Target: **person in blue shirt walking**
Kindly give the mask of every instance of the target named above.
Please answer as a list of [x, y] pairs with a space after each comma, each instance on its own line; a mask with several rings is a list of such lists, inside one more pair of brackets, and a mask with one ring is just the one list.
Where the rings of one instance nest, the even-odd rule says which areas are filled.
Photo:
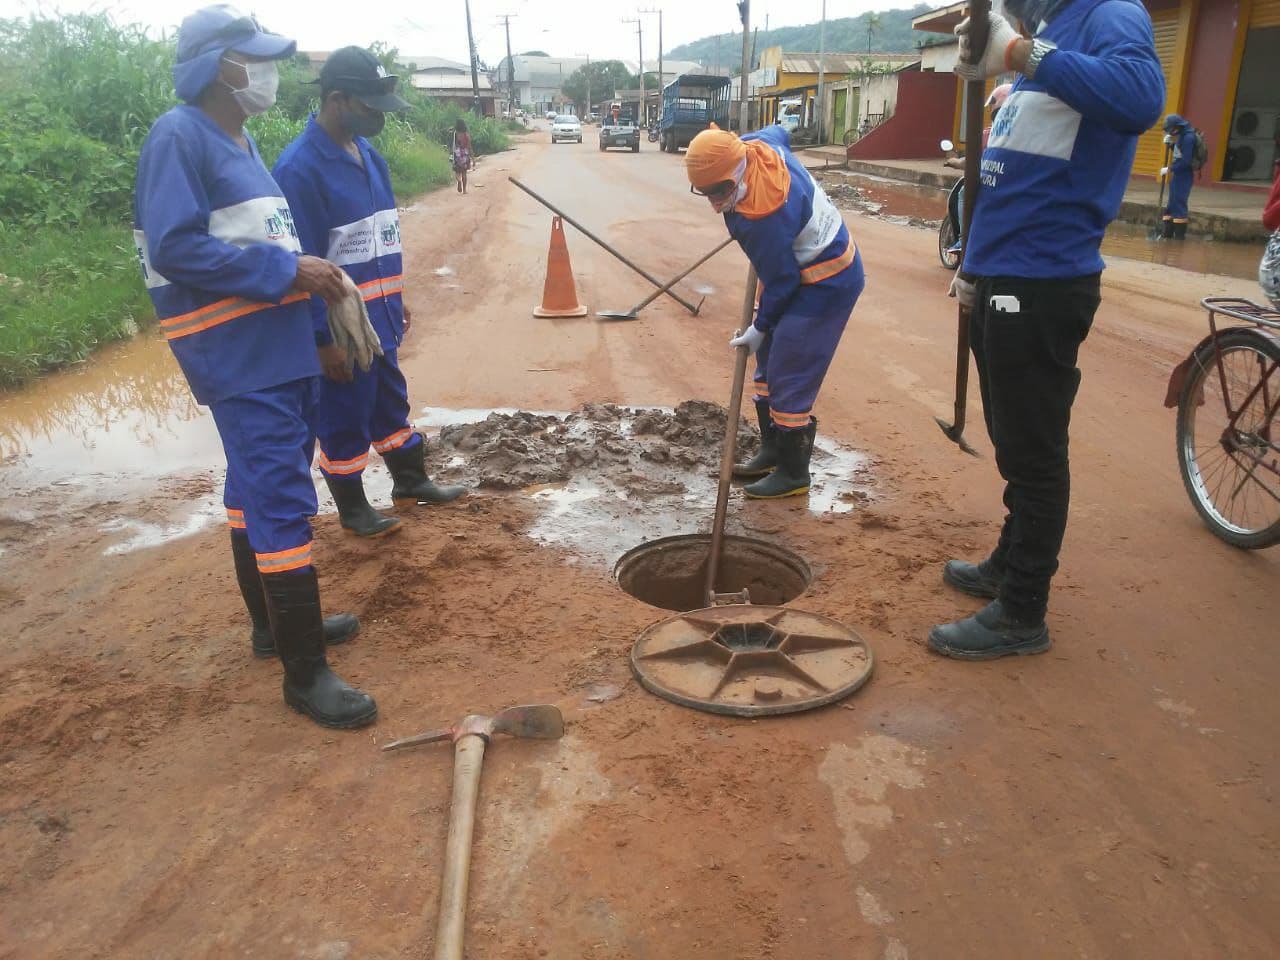
[[1051, 644], [1045, 621], [1049, 591], [1067, 524], [1070, 484], [1067, 428], [1080, 381], [1077, 357], [1100, 302], [1101, 241], [1122, 200], [1140, 135], [1159, 119], [1166, 92], [1149, 15], [1138, 0], [1005, 0], [1004, 10], [1019, 23], [1017, 28], [1001, 15], [991, 14], [986, 49], [972, 52], [967, 19], [958, 26], [962, 60], [955, 70], [968, 81], [1014, 70], [1020, 74], [994, 123], [981, 163], [981, 183], [963, 263], [951, 290], [970, 311], [971, 335], [986, 423], [1004, 485], [1006, 516], [996, 548], [982, 563], [947, 562], [942, 578], [954, 588], [992, 602], [974, 616], [933, 628], [928, 638], [931, 648], [950, 657], [976, 659], [1044, 652]]
[[1163, 124], [1165, 144], [1170, 147], [1170, 164], [1160, 170], [1161, 180], [1169, 176], [1169, 201], [1163, 213], [1162, 239], [1185, 240], [1189, 219], [1189, 199], [1193, 184], [1196, 135], [1194, 128], [1181, 116], [1175, 113], [1167, 116]]
[[410, 424], [408, 391], [396, 354], [412, 318], [403, 301], [404, 282], [399, 221], [387, 164], [367, 140], [383, 130], [385, 113], [409, 108], [395, 90], [397, 81], [369, 51], [350, 45], [331, 54], [320, 71], [321, 106], [301, 134], [283, 151], [272, 172], [289, 202], [303, 251], [326, 259], [347, 272], [360, 292], [384, 353], [367, 372], [353, 370], [350, 360], [330, 336], [326, 302], [313, 298], [310, 303], [314, 337], [324, 369], [316, 427], [320, 446], [319, 467], [335, 500], [343, 528], [359, 536], [375, 537], [396, 529], [400, 520], [379, 514], [367, 501], [362, 479], [371, 447], [382, 456], [393, 478], [392, 499], [398, 504], [436, 504], [450, 502], [466, 492], [462, 486], [436, 486], [425, 473], [425, 442]]
[[693, 138], [686, 155], [686, 171], [693, 193], [706, 197], [757, 271], [762, 290], [753, 324], [730, 342], [732, 347], [746, 346], [755, 357], [754, 400], [762, 438], [758, 454], [734, 469], [734, 477], [752, 481], [743, 488], [746, 498], [773, 499], [806, 494], [810, 485], [809, 465], [818, 424], [811, 410], [865, 281], [861, 257], [838, 210], [791, 151], [789, 133], [779, 124], [739, 137], [714, 125]]
[[266, 168], [243, 122], [273, 105], [278, 79], [275, 61], [292, 56], [295, 42], [265, 31], [251, 18], [221, 4], [196, 11], [180, 24], [174, 73], [177, 95], [185, 102], [162, 115], [151, 128], [140, 155], [135, 196], [135, 241], [143, 275], [163, 332], [197, 400], [209, 406], [228, 460], [224, 494], [237, 579], [253, 624], [252, 649], [257, 656], [279, 654], [284, 670], [283, 693], [287, 705], [326, 726], [348, 728], [372, 723], [378, 712], [373, 698], [347, 685], [328, 666], [324, 646], [354, 636], [359, 624], [351, 615], [323, 620], [311, 546], [310, 518], [318, 506], [309, 468], [315, 443], [310, 424], [318, 393], [318, 365], [308, 302], [345, 296], [342, 272], [322, 259], [302, 254], [288, 203]]

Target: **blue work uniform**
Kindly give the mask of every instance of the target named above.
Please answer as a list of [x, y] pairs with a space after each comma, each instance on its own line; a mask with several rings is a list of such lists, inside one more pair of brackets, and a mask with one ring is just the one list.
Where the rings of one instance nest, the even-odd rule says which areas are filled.
[[318, 394], [319, 364], [312, 335], [309, 295], [293, 291], [300, 248], [287, 201], [265, 167], [251, 137], [243, 148], [198, 107], [180, 104], [159, 118], [150, 130], [139, 159], [135, 199], [134, 236], [144, 278], [164, 334], [198, 402], [210, 406], [227, 458], [224, 500], [231, 528], [247, 535], [263, 574], [302, 570], [311, 565], [311, 518], [318, 508], [309, 466], [314, 445], [310, 424]]
[[760, 139], [779, 153], [784, 160], [791, 180], [783, 206], [758, 219], [733, 211], [724, 213], [726, 226], [754, 266], [763, 288], [754, 325], [767, 335], [756, 353], [754, 387], [756, 400], [768, 400], [773, 425], [785, 430], [807, 428], [820, 387], [865, 281], [861, 257], [838, 210], [790, 150], [788, 133], [779, 125], [744, 135], [743, 141]]
[[[370, 445], [380, 454], [413, 449], [423, 441], [410, 424], [407, 385], [398, 365], [396, 353], [404, 335], [403, 272], [398, 214], [386, 162], [363, 137], [355, 138], [360, 160], [339, 146], [313, 116], [300, 136], [284, 150], [272, 171], [288, 199], [303, 251], [328, 259], [348, 273], [363, 295], [370, 320], [385, 353], [365, 373], [356, 368], [349, 384], [322, 378], [316, 428], [320, 446], [319, 467], [329, 479], [358, 479], [367, 465]], [[315, 297], [310, 306], [315, 345], [331, 344], [325, 302]]]
[[1172, 144], [1170, 167], [1169, 200], [1162, 219], [1177, 224], [1186, 224], [1189, 218], [1189, 197], [1192, 189], [1194, 176], [1194, 159], [1196, 136], [1194, 129], [1185, 123], [1171, 130]]

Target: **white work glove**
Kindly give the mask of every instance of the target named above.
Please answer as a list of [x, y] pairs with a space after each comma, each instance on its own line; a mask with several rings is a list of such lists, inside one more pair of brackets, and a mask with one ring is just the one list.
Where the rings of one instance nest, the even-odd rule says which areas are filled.
[[1163, 143], [1167, 145], [1171, 145], [1174, 141], [1171, 134], [1165, 134], [1163, 138]]
[[745, 346], [750, 355], [754, 355], [766, 337], [765, 332], [761, 331], [753, 323], [744, 333], [731, 339], [728, 344], [735, 349]]
[[371, 325], [361, 292], [344, 271], [343, 280], [345, 295], [342, 300], [328, 305], [327, 314], [328, 324], [334, 344], [342, 348], [353, 366], [358, 365], [362, 372], [370, 369], [374, 356], [384, 356], [378, 335]]
[[1163, 179], [1168, 176], [1169, 171], [1169, 167], [1162, 167], [1159, 173], [1159, 178]]
[[976, 303], [976, 285], [964, 279], [957, 272], [951, 283], [948, 296], [957, 299], [959, 303], [968, 309], [972, 310]]
[[1006, 51], [1012, 42], [1019, 39], [1020, 35], [1002, 15], [991, 13], [989, 17], [989, 33], [986, 49], [977, 63], [970, 64], [970, 18], [966, 18], [957, 25], [954, 31], [959, 40], [959, 60], [953, 69], [955, 73], [967, 81], [984, 80], [988, 77], [1010, 70], [1006, 60]]

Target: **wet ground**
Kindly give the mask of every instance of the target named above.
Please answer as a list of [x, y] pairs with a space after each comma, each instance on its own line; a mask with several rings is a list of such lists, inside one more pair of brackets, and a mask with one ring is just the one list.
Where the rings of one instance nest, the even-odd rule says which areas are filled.
[[[1158, 264], [1193, 273], [1219, 275], [1256, 281], [1261, 249], [1253, 244], [1219, 242], [1199, 237], [1173, 242], [1151, 239], [1155, 228], [1115, 222], [1108, 228], [1102, 250], [1108, 261], [1119, 258]], [[947, 190], [832, 169], [820, 172], [823, 184], [837, 205], [893, 222], [934, 229], [946, 212]]]
[[[793, 606], [846, 623], [874, 648], [873, 680], [842, 706], [768, 722], [696, 714], [640, 691], [627, 669], [631, 642], [666, 613], [624, 594], [609, 576], [615, 549], [708, 523], [714, 406], [727, 398], [746, 262], [726, 249], [684, 285], [712, 292], [698, 318], [657, 302], [635, 323], [532, 319], [546, 264], [549, 214], [504, 182], [514, 172], [659, 275], [671, 277], [723, 239], [723, 224], [688, 194], [678, 160], [646, 148], [637, 156], [537, 141], [481, 164], [472, 193], [427, 196], [402, 221], [415, 326], [401, 357], [442, 475], [500, 478], [520, 469], [480, 453], [525, 410], [567, 458], [578, 433], [627, 446], [627, 465], [582, 463], [531, 486], [489, 487], [446, 507], [405, 511], [402, 533], [373, 543], [344, 536], [331, 514], [316, 519], [316, 556], [327, 610], [358, 613], [362, 635], [331, 654], [338, 671], [379, 698], [379, 725], [353, 735], [320, 730], [281, 707], [278, 664], [253, 661], [220, 525], [187, 529], [217, 497], [219, 456], [206, 418], [186, 400], [164, 347], [139, 344], [0, 402], [5, 464], [0, 474], [0, 882], [0, 958], [104, 957], [402, 958], [430, 950], [453, 765], [446, 749], [383, 756], [377, 744], [473, 713], [537, 700], [559, 703], [570, 725], [559, 743], [494, 742], [485, 763], [469, 910], [470, 952], [506, 960], [723, 960], [973, 957], [1264, 957], [1279, 943], [1274, 799], [1280, 783], [1275, 701], [1278, 552], [1243, 554], [1212, 539], [1191, 510], [1176, 469], [1172, 414], [1160, 406], [1169, 372], [1206, 331], [1199, 296], [1252, 294], [1253, 283], [1115, 257], [1104, 279], [1104, 305], [1082, 354], [1083, 385], [1073, 418], [1073, 517], [1051, 603], [1049, 655], [983, 664], [945, 662], [923, 647], [929, 626], [979, 608], [939, 583], [946, 558], [982, 556], [999, 529], [1001, 487], [970, 391], [970, 436], [983, 458], [960, 455], [932, 420], [951, 413], [955, 315], [930, 232], [883, 219], [922, 211], [847, 213], [867, 265], [868, 285], [819, 399], [819, 447], [835, 459], [819, 487], [851, 482], [851, 502], [730, 503], [730, 529], [791, 548], [814, 576]], [[579, 298], [592, 309], [628, 307], [648, 294], [647, 285], [571, 229], [567, 236]], [[661, 427], [688, 400], [705, 402], [705, 431], [673, 445], [663, 432], [636, 436], [641, 416]], [[112, 523], [146, 522], [175, 538], [120, 553], [138, 532]], [[662, 442], [693, 460], [653, 466], [630, 455]]]

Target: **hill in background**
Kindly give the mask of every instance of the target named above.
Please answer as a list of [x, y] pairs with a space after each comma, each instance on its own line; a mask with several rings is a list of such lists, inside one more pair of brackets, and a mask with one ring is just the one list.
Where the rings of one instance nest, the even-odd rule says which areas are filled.
[[[878, 11], [879, 25], [870, 35], [870, 52], [911, 52], [929, 35], [911, 30], [911, 19], [933, 9], [937, 6], [919, 2], [913, 8]], [[740, 71], [742, 37], [739, 33], [707, 37], [673, 48], [665, 53], [669, 58], [698, 61], [710, 66], [716, 65], [718, 52], [720, 66]], [[850, 18], [830, 19], [826, 23], [825, 46], [826, 52], [866, 52], [868, 44], [868, 25], [873, 13]], [[767, 47], [780, 45], [790, 51], [816, 52], [819, 48], [819, 24], [774, 28], [765, 33], [763, 22], [754, 25], [761, 28], [756, 38], [756, 55]]]

